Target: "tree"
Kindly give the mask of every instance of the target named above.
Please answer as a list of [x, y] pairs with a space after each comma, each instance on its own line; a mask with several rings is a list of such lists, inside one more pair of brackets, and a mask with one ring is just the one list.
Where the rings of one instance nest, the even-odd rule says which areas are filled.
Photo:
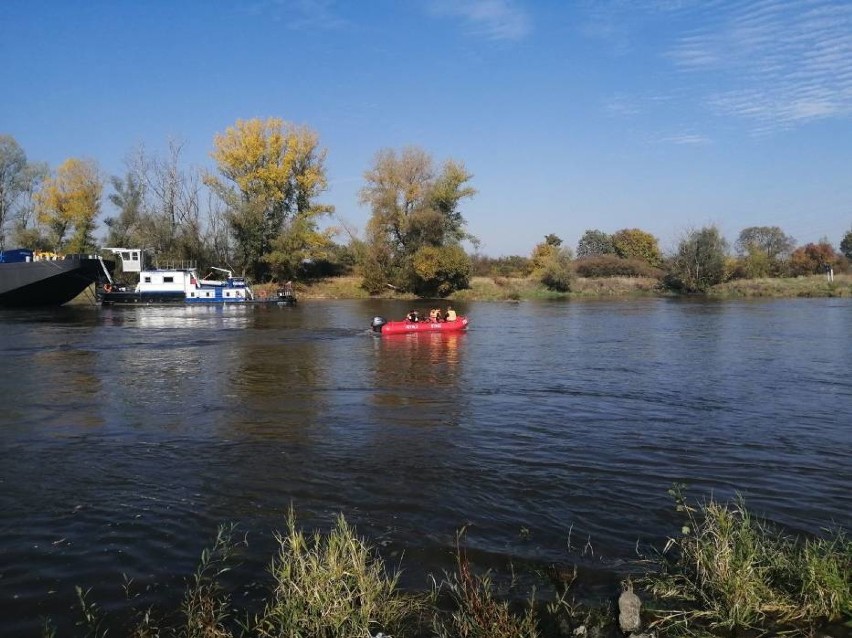
[[634, 258], [643, 260], [653, 266], [660, 266], [662, 262], [662, 254], [659, 248], [657, 239], [651, 234], [639, 229], [622, 229], [613, 234], [611, 238], [615, 253], [620, 257], [627, 259]]
[[790, 265], [791, 273], [795, 276], [818, 274], [823, 272], [828, 268], [832, 268], [837, 266], [840, 259], [827, 239], [823, 239], [818, 243], [810, 243], [795, 250], [792, 254], [790, 260]]
[[852, 260], [852, 230], [848, 230], [842, 239], [839, 246], [841, 252], [848, 260]]
[[48, 250], [49, 246], [37, 222], [36, 213], [36, 194], [50, 174], [48, 166], [44, 163], [28, 163], [21, 174], [21, 189], [18, 195], [16, 205], [11, 209], [12, 233], [12, 241], [14, 245], [27, 247], [38, 250]]
[[95, 247], [92, 235], [95, 227], [94, 220], [100, 210], [100, 202], [103, 186], [97, 166], [93, 161], [70, 158], [60, 165], [55, 176], [46, 178], [42, 189], [36, 196], [36, 213], [38, 221], [47, 228], [49, 240], [54, 251], [59, 252], [85, 253], [93, 251]]
[[8, 135], [0, 135], [0, 250], [6, 246], [6, 236], [11, 226], [13, 239], [18, 245], [34, 248], [43, 248], [40, 234], [37, 228], [31, 227], [34, 210], [34, 194], [49, 172], [45, 164], [28, 162], [26, 155], [15, 139]]
[[312, 130], [287, 123], [278, 118], [241, 120], [214, 139], [214, 149], [211, 154], [216, 162], [220, 177], [209, 175], [205, 179], [226, 206], [226, 219], [232, 231], [240, 260], [256, 279], [263, 280], [271, 276], [275, 265], [287, 271], [289, 261], [276, 258], [276, 246], [298, 247], [307, 252], [317, 239], [317, 221], [320, 216], [332, 213], [333, 207], [315, 202], [316, 198], [328, 188], [325, 167], [326, 150], [320, 148], [318, 135]]
[[114, 176], [110, 180], [113, 190], [108, 199], [119, 210], [118, 217], [107, 217], [104, 222], [108, 229], [106, 245], [113, 247], [145, 247], [146, 243], [140, 235], [140, 225], [143, 214], [144, 198], [144, 188], [138, 176], [132, 172], [128, 172], [124, 179]]
[[5, 228], [13, 206], [23, 189], [23, 179], [27, 162], [26, 155], [15, 139], [8, 135], [0, 135], [0, 249], [5, 245]]
[[471, 238], [464, 229], [465, 221], [460, 210], [460, 202], [477, 192], [468, 184], [472, 176], [461, 163], [451, 160], [445, 162], [440, 172], [436, 174], [431, 156], [420, 148], [408, 147], [399, 152], [387, 149], [378, 152], [372, 167], [365, 172], [365, 184], [360, 193], [360, 202], [371, 207], [371, 216], [367, 226], [367, 235], [362, 266], [365, 289], [376, 293], [387, 285], [424, 295], [445, 295], [467, 285], [471, 270], [470, 260], [461, 248], [460, 241]]
[[599, 230], [586, 230], [584, 234], [578, 242], [577, 251], [578, 258], [606, 255], [616, 253], [612, 238], [609, 234]]
[[757, 226], [746, 228], [742, 230], [735, 244], [735, 248], [742, 261], [746, 274], [751, 277], [763, 277], [779, 274], [783, 261], [787, 259], [795, 246], [795, 239], [784, 234], [780, 227], [774, 226]]
[[572, 255], [570, 249], [561, 246], [562, 240], [552, 233], [545, 237], [545, 241], [536, 245], [532, 251], [531, 260], [533, 270], [532, 275], [540, 281], [549, 289], [561, 292], [569, 292], [572, 284], [574, 275], [571, 265]]
[[153, 249], [159, 257], [174, 260], [205, 261], [209, 251], [203, 244], [201, 236], [200, 201], [200, 180], [198, 171], [191, 169], [185, 170], [181, 168], [182, 143], [176, 140], [169, 140], [168, 155], [164, 157], [146, 155], [141, 150], [134, 167], [137, 178], [143, 187], [144, 199], [144, 212], [140, 219], [140, 229], [145, 245]]
[[725, 265], [728, 247], [727, 243], [714, 225], [697, 230], [690, 231], [678, 246], [677, 253], [672, 260], [670, 266], [670, 273], [677, 287], [689, 292], [704, 292], [712, 286], [725, 280], [726, 272]]
[[461, 245], [454, 243], [441, 246], [427, 245], [421, 246], [414, 254], [412, 258], [412, 268], [415, 276], [414, 281], [414, 292], [420, 295], [445, 297], [454, 291], [469, 287], [469, 281], [472, 269], [471, 261]]

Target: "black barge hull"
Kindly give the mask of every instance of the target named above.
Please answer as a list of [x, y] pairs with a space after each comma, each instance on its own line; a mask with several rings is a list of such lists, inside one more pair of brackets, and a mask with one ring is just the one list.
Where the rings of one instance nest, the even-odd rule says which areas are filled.
[[107, 277], [104, 268], [112, 269], [114, 262], [88, 256], [70, 255], [61, 259], [0, 263], [0, 307], [42, 307], [63, 305], [76, 297], [91, 285]]

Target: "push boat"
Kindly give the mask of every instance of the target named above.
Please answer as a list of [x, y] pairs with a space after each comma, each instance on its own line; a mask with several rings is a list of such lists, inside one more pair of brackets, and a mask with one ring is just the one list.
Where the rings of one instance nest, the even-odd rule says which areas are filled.
[[135, 286], [118, 285], [111, 280], [103, 285], [98, 297], [103, 305], [193, 304], [231, 304], [274, 303], [281, 305], [292, 305], [297, 302], [291, 285], [287, 284], [272, 295], [255, 295], [244, 277], [234, 276], [229, 269], [213, 267], [212, 271], [222, 273], [224, 279], [201, 278], [194, 264], [188, 262], [162, 267], [144, 268], [144, 255], [142, 249], [106, 248], [121, 259], [123, 273], [138, 273], [138, 281]]
[[72, 300], [93, 284], [111, 279], [109, 274], [115, 265], [115, 261], [105, 260], [97, 255], [76, 254], [62, 255], [38, 252], [26, 249], [0, 251], [0, 307], [39, 307], [60, 306]]
[[385, 335], [421, 333], [422, 332], [458, 332], [466, 330], [469, 324], [468, 318], [459, 315], [455, 320], [444, 321], [426, 320], [413, 322], [408, 320], [398, 321], [386, 321], [383, 317], [375, 316], [371, 323], [371, 328], [374, 333]]

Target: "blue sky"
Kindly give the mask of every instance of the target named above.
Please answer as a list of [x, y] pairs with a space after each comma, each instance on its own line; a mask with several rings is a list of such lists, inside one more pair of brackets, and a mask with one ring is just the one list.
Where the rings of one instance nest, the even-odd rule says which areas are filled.
[[186, 165], [211, 168], [212, 138], [240, 119], [274, 116], [315, 129], [328, 153], [329, 190], [322, 199], [346, 222], [362, 230], [370, 213], [356, 201], [363, 174], [379, 149], [418, 145], [439, 162], [452, 158], [466, 163], [479, 194], [463, 206], [470, 231], [481, 239], [481, 252], [493, 256], [528, 253], [548, 233], [556, 233], [572, 248], [586, 229], [614, 230], [637, 227], [657, 235], [664, 250], [673, 248], [687, 230], [714, 223], [732, 240], [747, 226], [776, 224], [802, 244], [826, 237], [836, 246], [852, 225], [852, 4], [847, 0], [760, 0], [753, 2], [708, 0], [124, 0], [3, 0], [0, 4], [0, 133], [12, 134], [31, 159], [57, 166], [68, 157], [93, 158], [106, 175], [124, 175], [126, 158], [139, 146], [163, 153], [171, 138], [182, 141]]

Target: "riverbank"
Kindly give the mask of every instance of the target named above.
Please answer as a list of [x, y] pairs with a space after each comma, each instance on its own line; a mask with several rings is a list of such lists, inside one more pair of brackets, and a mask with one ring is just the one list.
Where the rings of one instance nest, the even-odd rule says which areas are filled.
[[[663, 288], [658, 279], [642, 277], [576, 278], [569, 293], [560, 293], [548, 290], [536, 280], [528, 278], [488, 277], [473, 277], [469, 289], [458, 291], [447, 297], [452, 301], [514, 301], [558, 299], [615, 298], [670, 296], [677, 294]], [[847, 297], [852, 297], [852, 274], [837, 274], [831, 283], [822, 274], [807, 277], [736, 280], [717, 285], [710, 289], [706, 296], [715, 299], [754, 298]], [[372, 297], [360, 285], [360, 276], [342, 276], [308, 283], [297, 283], [296, 288], [297, 296], [302, 299], [367, 299]], [[378, 296], [391, 299], [416, 299], [414, 295], [389, 289]]]
[[[565, 638], [572, 636], [803, 635], [842, 635], [852, 620], [852, 543], [840, 529], [819, 538], [793, 538], [749, 512], [741, 498], [727, 504], [710, 499], [693, 505], [685, 501], [680, 484], [669, 490], [684, 523], [681, 533], [648, 559], [645, 574], [624, 574], [620, 590], [594, 606], [576, 600], [577, 568], [543, 567], [536, 571], [539, 583], [526, 592], [498, 587], [498, 575], [476, 569], [466, 555], [463, 529], [456, 535], [455, 568], [441, 577], [433, 576], [428, 591], [404, 592], [399, 586], [400, 564], [390, 570], [379, 554], [340, 514], [333, 528], [324, 533], [307, 533], [299, 528], [291, 508], [285, 530], [276, 535], [278, 548], [266, 578], [268, 592], [253, 611], [238, 608], [222, 580], [236, 562], [247, 541], [234, 526], [221, 526], [212, 547], [205, 550], [194, 576], [189, 578], [184, 598], [174, 610], [137, 610], [138, 621], [126, 635], [234, 638], [241, 636], [324, 636], [330, 638], [457, 638]], [[113, 625], [97, 604], [78, 587], [79, 607], [90, 636], [104, 636]], [[158, 618], [175, 618], [179, 621], [160, 622]]]

